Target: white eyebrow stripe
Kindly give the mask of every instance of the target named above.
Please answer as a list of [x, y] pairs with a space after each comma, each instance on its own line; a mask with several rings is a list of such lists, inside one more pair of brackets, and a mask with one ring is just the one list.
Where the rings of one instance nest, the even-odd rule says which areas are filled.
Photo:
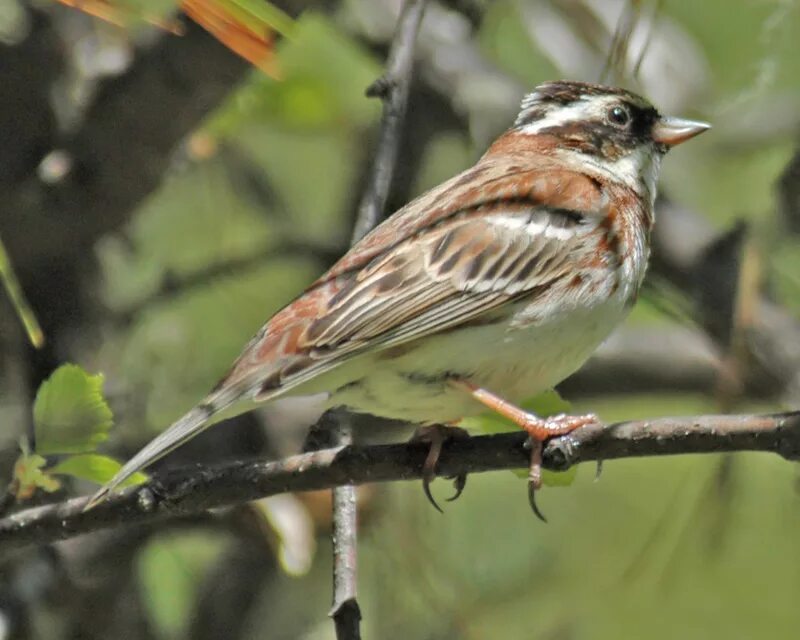
[[[545, 116], [520, 127], [520, 131], [527, 134], [534, 134], [551, 127], [557, 127], [569, 123], [583, 120], [604, 118], [606, 109], [612, 105], [618, 104], [621, 99], [617, 96], [582, 96], [580, 100], [567, 106], [552, 105]], [[517, 126], [523, 123], [530, 111], [540, 106], [537, 93], [527, 95], [523, 101], [521, 111], [516, 122]]]

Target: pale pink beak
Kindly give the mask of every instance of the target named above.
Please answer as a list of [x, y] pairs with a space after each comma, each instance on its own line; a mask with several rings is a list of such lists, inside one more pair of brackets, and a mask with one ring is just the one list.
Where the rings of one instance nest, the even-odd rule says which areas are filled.
[[670, 147], [675, 146], [700, 134], [709, 129], [711, 125], [704, 122], [671, 117], [662, 117], [653, 125], [652, 132], [652, 136], [655, 142], [667, 145]]

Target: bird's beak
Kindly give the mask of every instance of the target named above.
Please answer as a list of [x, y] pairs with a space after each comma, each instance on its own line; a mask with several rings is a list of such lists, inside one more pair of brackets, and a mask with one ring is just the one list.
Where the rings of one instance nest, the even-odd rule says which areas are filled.
[[654, 125], [652, 131], [652, 136], [655, 142], [663, 144], [672, 147], [692, 138], [709, 129], [711, 125], [704, 122], [671, 117], [661, 117]]

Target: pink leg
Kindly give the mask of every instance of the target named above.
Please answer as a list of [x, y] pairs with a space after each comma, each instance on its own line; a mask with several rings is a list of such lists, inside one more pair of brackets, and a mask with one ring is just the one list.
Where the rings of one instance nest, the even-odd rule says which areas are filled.
[[599, 422], [598, 418], [592, 414], [577, 416], [562, 414], [546, 418], [541, 418], [520, 408], [487, 390], [462, 380], [454, 380], [450, 383], [465, 391], [478, 401], [494, 411], [512, 421], [526, 431], [530, 437], [531, 456], [529, 471], [529, 501], [534, 512], [541, 520], [546, 521], [535, 503], [535, 493], [541, 486], [541, 473], [543, 442], [549, 438], [567, 434], [583, 426]]
[[541, 418], [520, 408], [485, 389], [464, 381], [453, 381], [452, 384], [468, 392], [477, 400], [489, 408], [512, 421], [526, 431], [534, 440], [543, 441], [549, 438], [567, 434], [580, 427], [598, 422], [597, 416], [591, 414], [580, 416], [574, 416], [563, 414], [546, 418]]

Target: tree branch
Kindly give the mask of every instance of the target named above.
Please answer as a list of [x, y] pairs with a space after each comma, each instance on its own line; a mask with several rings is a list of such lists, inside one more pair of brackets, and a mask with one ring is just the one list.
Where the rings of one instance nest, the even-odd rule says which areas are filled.
[[[148, 483], [118, 493], [90, 511], [82, 511], [88, 498], [82, 497], [56, 504], [27, 509], [0, 520], [0, 551], [5, 551], [33, 544], [43, 544], [110, 527], [130, 525], [183, 516], [286, 492], [321, 490], [343, 485], [420, 479], [428, 447], [423, 443], [360, 446], [355, 445], [319, 450], [271, 462], [257, 461], [232, 463], [210, 467], [189, 467], [153, 477]], [[561, 471], [581, 462], [645, 456], [746, 451], [773, 452], [789, 460], [800, 460], [800, 412], [756, 415], [712, 415], [623, 422], [607, 426], [591, 425], [546, 443], [543, 467]], [[514, 432], [447, 442], [437, 465], [437, 475], [443, 476], [527, 467], [529, 460], [524, 432]]]
[[386, 73], [367, 88], [366, 94], [371, 97], [380, 97], [384, 103], [380, 136], [368, 188], [362, 199], [352, 237], [354, 244], [381, 221], [393, 176], [400, 143], [400, 134], [408, 102], [414, 58], [414, 45], [428, 0], [407, 0], [403, 7], [389, 53]]
[[[357, 502], [356, 487], [350, 483], [334, 488], [333, 493], [333, 601], [330, 614], [334, 622], [337, 638], [343, 640], [359, 640], [361, 614], [357, 599], [357, 540]], [[353, 429], [348, 415], [338, 412], [336, 442], [341, 447], [350, 446], [353, 441]]]
[[[380, 135], [370, 177], [360, 205], [352, 236], [352, 244], [356, 243], [380, 222], [383, 216], [400, 148], [400, 134], [408, 103], [414, 57], [414, 47], [427, 0], [405, 0], [389, 53], [386, 73], [366, 90], [367, 96], [380, 96], [383, 101], [383, 110]], [[333, 491], [333, 603], [330, 615], [334, 621], [337, 638], [341, 640], [359, 640], [361, 614], [357, 599], [357, 499], [355, 487], [351, 482], [337, 487]], [[337, 445], [347, 446], [352, 444], [352, 428], [348, 416], [339, 414], [337, 431]]]

